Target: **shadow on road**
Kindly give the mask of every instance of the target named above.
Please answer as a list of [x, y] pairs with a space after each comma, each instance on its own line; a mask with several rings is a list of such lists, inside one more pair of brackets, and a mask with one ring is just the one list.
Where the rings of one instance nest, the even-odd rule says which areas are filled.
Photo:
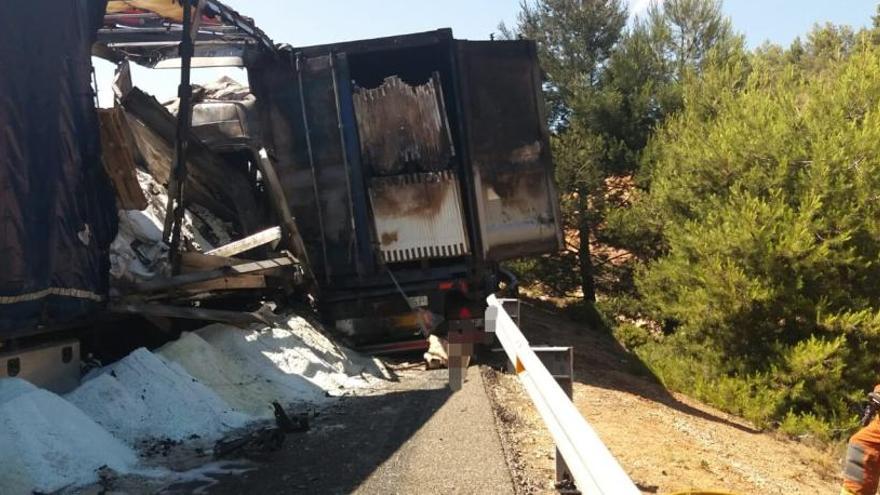
[[[437, 388], [438, 382], [421, 385], [431, 387], [427, 389], [393, 391], [384, 395], [343, 397], [313, 420], [312, 428], [308, 432], [289, 435], [282, 450], [262, 459], [257, 469], [237, 476], [220, 475], [215, 478], [220, 482], [208, 488], [203, 487], [199, 492], [212, 494], [273, 493], [352, 493], [380, 466], [406, 443], [451, 396], [448, 387]], [[160, 493], [192, 493], [196, 487], [191, 483], [168, 487]]]

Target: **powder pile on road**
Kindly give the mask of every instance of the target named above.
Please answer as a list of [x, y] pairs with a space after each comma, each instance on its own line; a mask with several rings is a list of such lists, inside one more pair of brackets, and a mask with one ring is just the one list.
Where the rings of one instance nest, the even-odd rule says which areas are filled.
[[67, 395], [67, 399], [85, 412], [114, 435], [131, 443], [152, 438], [165, 438], [173, 440], [184, 440], [194, 435], [214, 441], [231, 429], [243, 426], [250, 420], [247, 416], [234, 410], [213, 391], [198, 381], [177, 364], [169, 362], [160, 356], [141, 348], [119, 361], [104, 368], [74, 391]]
[[206, 384], [231, 406], [244, 413], [257, 417], [272, 415], [271, 402], [289, 403], [295, 401], [315, 402], [323, 399], [323, 394], [302, 377], [295, 375], [288, 375], [271, 366], [271, 362], [262, 363], [257, 360], [259, 356], [238, 354], [233, 350], [207, 341], [202, 336], [208, 336], [216, 343], [219, 339], [236, 341], [245, 337], [235, 335], [235, 331], [227, 333], [221, 324], [195, 332], [183, 334], [180, 339], [166, 345], [158, 351], [160, 355], [179, 364], [192, 376]]
[[238, 410], [257, 417], [271, 416], [271, 401], [277, 401], [286, 404], [301, 402], [318, 403], [341, 390], [364, 386], [369, 383], [369, 376], [385, 377], [384, 369], [373, 360], [337, 346], [301, 317], [293, 317], [287, 323], [287, 328], [281, 327], [244, 330], [226, 325], [216, 324], [182, 336], [158, 350], [159, 355], [175, 362]]
[[53, 492], [67, 486], [87, 484], [98, 480], [97, 469], [106, 466], [120, 473], [128, 473], [137, 462], [137, 456], [132, 448], [113, 436], [75, 406], [55, 394], [35, 387], [26, 381], [16, 378], [0, 379], [0, 467], [0, 492], [7, 494], [24, 494]]
[[18, 378], [0, 379], [0, 485], [0, 493], [48, 492], [97, 482], [96, 470], [104, 466], [121, 474], [136, 472], [148, 476], [163, 476], [163, 470], [143, 470], [134, 447], [153, 440], [185, 441], [193, 438], [211, 442], [238, 428], [272, 416], [271, 403], [317, 405], [346, 390], [368, 385], [388, 376], [381, 363], [338, 346], [302, 317], [293, 317], [276, 327], [253, 327], [248, 330], [218, 323], [184, 335], [153, 353], [141, 347], [119, 361], [88, 374], [79, 387], [62, 398]]

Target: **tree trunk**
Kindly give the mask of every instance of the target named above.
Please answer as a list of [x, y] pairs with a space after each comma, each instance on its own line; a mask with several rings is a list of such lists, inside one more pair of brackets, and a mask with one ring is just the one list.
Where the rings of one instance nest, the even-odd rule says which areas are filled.
[[596, 302], [596, 297], [593, 273], [593, 268], [590, 247], [590, 227], [587, 196], [581, 190], [579, 204], [579, 214], [578, 219], [579, 241], [578, 255], [579, 261], [579, 269], [582, 289], [585, 301]]

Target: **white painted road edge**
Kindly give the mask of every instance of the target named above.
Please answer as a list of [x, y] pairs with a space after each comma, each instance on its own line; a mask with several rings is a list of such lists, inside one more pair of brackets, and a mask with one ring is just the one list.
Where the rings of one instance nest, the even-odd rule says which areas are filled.
[[573, 477], [576, 486], [582, 494], [637, 495], [641, 493], [605, 445], [532, 350], [527, 340], [504, 309], [501, 301], [491, 294], [487, 299], [488, 305], [485, 319], [487, 331], [495, 333], [509, 359], [514, 365], [519, 378], [551, 434]]

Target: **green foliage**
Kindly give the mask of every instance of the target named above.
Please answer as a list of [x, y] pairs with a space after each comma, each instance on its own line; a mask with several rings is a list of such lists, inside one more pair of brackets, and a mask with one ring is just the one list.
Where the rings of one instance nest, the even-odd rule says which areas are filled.
[[567, 277], [552, 277], [567, 269], [578, 275], [581, 292], [587, 301], [595, 300], [595, 281], [604, 284], [601, 289], [612, 290], [631, 278], [628, 269], [620, 270], [591, 252], [591, 243], [606, 241], [605, 225], [607, 212], [618, 208], [628, 200], [610, 185], [617, 178], [630, 176], [637, 171], [641, 152], [648, 142], [652, 130], [668, 115], [681, 107], [680, 81], [688, 74], [699, 72], [715, 53], [730, 53], [741, 49], [741, 40], [733, 34], [728, 20], [721, 16], [720, 0], [668, 0], [661, 6], [653, 6], [646, 21], [636, 21], [630, 29], [625, 29], [627, 13], [622, 0], [523, 0], [515, 29], [500, 25], [501, 35], [507, 38], [524, 37], [536, 40], [541, 64], [546, 74], [546, 99], [551, 110], [549, 124], [554, 134], [552, 143], [565, 227], [569, 244], [560, 256], [535, 263], [526, 278], [537, 278], [552, 286], [557, 293], [573, 293]]
[[[556, 295], [571, 296], [580, 288], [590, 301], [595, 279], [604, 297], [596, 304], [573, 305], [572, 315], [611, 329], [619, 342], [635, 353], [667, 387], [683, 391], [753, 421], [757, 425], [823, 441], [840, 436], [855, 425], [852, 407], [880, 377], [880, 125], [880, 10], [872, 28], [856, 32], [847, 26], [819, 25], [786, 48], [767, 43], [749, 53], [721, 10], [721, 0], [670, 0], [652, 3], [645, 17], [628, 24], [621, 0], [525, 0], [515, 31], [502, 26], [503, 36], [535, 38], [547, 77], [546, 91], [567, 244], [562, 254], [512, 264], [522, 281], [539, 280]], [[624, 265], [608, 263], [609, 252], [630, 253], [633, 259]], [[615, 248], [591, 252], [591, 242]]]
[[749, 418], [760, 425], [778, 425], [788, 433], [807, 432], [823, 438], [852, 424], [851, 405], [880, 378], [877, 357], [880, 353], [880, 157], [880, 50], [842, 29], [824, 28], [814, 30], [806, 48], [797, 46], [784, 53], [766, 46], [749, 60], [707, 66], [702, 77], [686, 80], [683, 90], [684, 109], [655, 134], [644, 159], [648, 188], [639, 194], [631, 211], [614, 219], [621, 227], [621, 238], [636, 242], [654, 241], [654, 250], [643, 250], [652, 259], [636, 272], [637, 289], [651, 319], [674, 323], [674, 331], [659, 342], [645, 342], [636, 350], [665, 383]]
[[832, 441], [837, 436], [834, 428], [831, 427], [827, 421], [812, 413], [803, 413], [797, 414], [792, 412], [788, 412], [779, 424], [779, 431], [793, 437], [806, 438], [811, 438], [820, 443]]
[[555, 127], [565, 124], [572, 111], [573, 100], [578, 93], [591, 92], [599, 85], [603, 69], [621, 35], [627, 19], [626, 9], [620, 0], [522, 0], [515, 29], [501, 24], [499, 28], [503, 37], [510, 39], [522, 37], [536, 41], [541, 64], [547, 78], [546, 92], [551, 114], [551, 124]]
[[648, 330], [642, 326], [637, 325], [629, 322], [623, 322], [613, 327], [613, 334], [616, 340], [627, 349], [636, 349], [644, 346], [653, 340], [652, 336]]
[[722, 15], [722, 5], [721, 1], [703, 0], [668, 0], [662, 3], [651, 2], [645, 23], [637, 23], [636, 31], [643, 30], [649, 32], [657, 53], [663, 54], [662, 58], [672, 66], [672, 74], [680, 80], [690, 71], [700, 73], [712, 50], [724, 52], [741, 48], [743, 40], [741, 36], [735, 35], [730, 20]]

